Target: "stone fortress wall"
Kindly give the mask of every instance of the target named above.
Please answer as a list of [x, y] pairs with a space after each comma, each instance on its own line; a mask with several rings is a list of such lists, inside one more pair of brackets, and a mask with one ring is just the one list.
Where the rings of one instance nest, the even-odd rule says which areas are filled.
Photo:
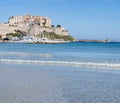
[[68, 36], [68, 31], [66, 30], [62, 27], [53, 27], [51, 26], [51, 22], [50, 18], [46, 17], [38, 16], [32, 16], [28, 14], [23, 15], [25, 16], [13, 16], [9, 17], [9, 19], [7, 23], [0, 23], [0, 36], [3, 38], [5, 38], [7, 33], [15, 33], [15, 30], [20, 30], [25, 32], [28, 33], [28, 37], [30, 35], [35, 35], [39, 34], [44, 31], [49, 32], [53, 32], [59, 35]]

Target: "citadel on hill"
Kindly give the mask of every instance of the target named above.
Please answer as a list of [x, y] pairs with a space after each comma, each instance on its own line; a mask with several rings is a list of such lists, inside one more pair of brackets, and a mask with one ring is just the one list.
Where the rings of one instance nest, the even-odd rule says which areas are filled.
[[13, 16], [9, 17], [8, 22], [6, 23], [0, 23], [0, 38], [5, 38], [9, 36], [10, 38], [9, 34], [12, 34], [17, 33], [21, 35], [22, 36], [33, 36], [39, 38], [43, 38], [43, 37], [51, 39], [55, 38], [58, 39], [65, 39], [62, 37], [66, 37], [74, 39], [70, 36], [69, 37], [68, 31], [65, 29], [60, 25], [55, 26], [51, 24], [51, 22], [50, 18], [46, 17], [38, 16], [34, 16], [27, 14], [23, 15], [25, 16]]

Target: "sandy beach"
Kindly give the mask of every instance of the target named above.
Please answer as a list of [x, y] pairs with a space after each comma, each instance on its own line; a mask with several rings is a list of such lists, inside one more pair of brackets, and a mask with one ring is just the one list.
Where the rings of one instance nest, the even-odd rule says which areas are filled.
[[119, 97], [120, 95], [119, 87], [120, 83], [120, 75], [120, 71], [106, 70], [104, 68], [101, 70], [94, 68], [78, 67], [68, 66], [48, 65], [40, 65], [20, 64], [6, 64], [2, 63], [0, 69], [0, 103], [11, 103], [9, 102], [16, 103], [27, 103], [25, 102], [34, 103], [41, 103], [39, 102], [48, 103], [79, 103], [83, 101], [86, 103], [94, 103], [111, 102], [119, 103], [120, 99]]

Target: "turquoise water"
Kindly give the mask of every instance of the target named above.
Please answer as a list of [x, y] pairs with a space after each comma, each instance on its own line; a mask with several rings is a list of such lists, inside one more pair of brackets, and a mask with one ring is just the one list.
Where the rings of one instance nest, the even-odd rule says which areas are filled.
[[59, 61], [76, 62], [80, 62], [89, 63], [87, 62], [98, 63], [113, 64], [114, 67], [114, 64], [118, 64], [119, 66], [120, 60], [120, 43], [74, 43], [56, 44], [32, 44], [14, 43], [3, 43], [1, 44], [0, 45], [0, 59], [1, 59], [24, 60], [49, 61]]
[[54, 44], [35, 44], [13, 43], [1, 43], [0, 46], [0, 103], [119, 103], [120, 101], [120, 47], [120, 43], [76, 43]]

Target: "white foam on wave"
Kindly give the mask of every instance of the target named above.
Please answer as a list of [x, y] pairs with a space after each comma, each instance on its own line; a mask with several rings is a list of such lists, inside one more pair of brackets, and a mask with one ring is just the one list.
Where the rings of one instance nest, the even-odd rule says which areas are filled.
[[120, 68], [120, 63], [115, 63], [117, 64], [113, 63], [102, 63], [88, 62], [75, 62], [61, 61], [42, 61], [28, 60], [20, 60], [6, 59], [0, 59], [0, 62], [16, 63], [21, 63], [34, 64], [51, 64], [64, 65], [68, 65], [81, 66], [91, 66], [104, 67], [113, 67]]

